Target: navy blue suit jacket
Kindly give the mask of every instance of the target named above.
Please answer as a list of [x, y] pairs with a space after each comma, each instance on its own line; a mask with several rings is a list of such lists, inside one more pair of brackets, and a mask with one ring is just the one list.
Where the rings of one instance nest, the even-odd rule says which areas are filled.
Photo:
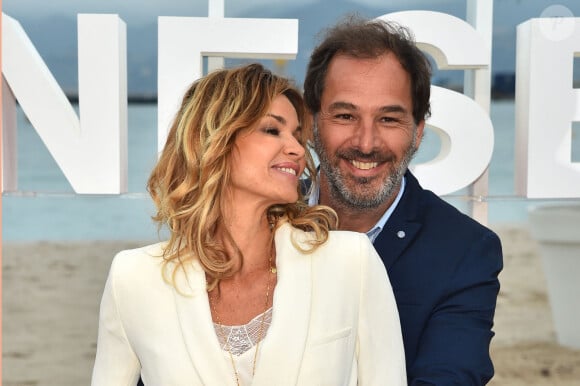
[[399, 310], [404, 342], [409, 385], [484, 385], [494, 374], [489, 352], [496, 301], [499, 289], [498, 275], [502, 268], [503, 262], [500, 240], [495, 233], [459, 211], [431, 192], [423, 189], [411, 173], [407, 171], [405, 191], [399, 203], [374, 244], [387, 269]]

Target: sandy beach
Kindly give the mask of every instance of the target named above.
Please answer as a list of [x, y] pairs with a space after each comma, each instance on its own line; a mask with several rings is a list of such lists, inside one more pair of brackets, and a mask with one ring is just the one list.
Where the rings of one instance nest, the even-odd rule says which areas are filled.
[[[3, 298], [2, 321], [3, 325], [2, 386], [76, 386], [89, 384], [96, 346], [99, 302], [111, 259], [117, 251], [142, 245], [149, 241], [113, 242], [44, 242], [23, 244], [5, 243], [2, 250]], [[500, 277], [502, 287], [499, 296], [491, 351], [497, 374], [489, 385], [565, 386], [580, 385], [580, 350], [572, 350], [559, 346], [556, 342], [538, 246], [524, 226], [501, 225], [493, 228], [499, 233], [503, 243], [505, 268]]]

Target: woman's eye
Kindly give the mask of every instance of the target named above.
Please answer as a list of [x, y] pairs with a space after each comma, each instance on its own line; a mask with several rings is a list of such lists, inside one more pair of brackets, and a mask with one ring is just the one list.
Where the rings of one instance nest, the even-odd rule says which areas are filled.
[[302, 132], [300, 132], [295, 134], [294, 133], [294, 137], [296, 141], [302, 145], [304, 144], [304, 140], [302, 134]]
[[279, 135], [280, 132], [279, 129], [272, 127], [268, 127], [264, 129], [264, 131], [266, 134], [275, 135], [275, 136]]

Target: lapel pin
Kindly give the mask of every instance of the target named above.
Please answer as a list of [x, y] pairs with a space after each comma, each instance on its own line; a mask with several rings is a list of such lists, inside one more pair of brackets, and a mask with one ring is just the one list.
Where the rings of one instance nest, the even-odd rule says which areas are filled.
[[403, 238], [407, 235], [406, 234], [404, 231], [400, 230], [396, 233], [396, 234], [398, 238], [402, 239]]

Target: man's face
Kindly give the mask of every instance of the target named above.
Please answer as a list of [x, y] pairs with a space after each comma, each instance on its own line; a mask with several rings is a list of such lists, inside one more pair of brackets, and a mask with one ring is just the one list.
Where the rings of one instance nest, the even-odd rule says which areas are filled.
[[422, 138], [424, 122], [414, 125], [410, 77], [393, 54], [388, 53], [374, 59], [361, 59], [343, 55], [334, 56], [329, 66], [321, 99], [321, 108], [316, 118], [315, 148], [321, 163], [322, 184], [328, 184], [331, 196], [338, 204], [353, 208], [375, 208], [392, 201], [398, 192], [401, 180]]

